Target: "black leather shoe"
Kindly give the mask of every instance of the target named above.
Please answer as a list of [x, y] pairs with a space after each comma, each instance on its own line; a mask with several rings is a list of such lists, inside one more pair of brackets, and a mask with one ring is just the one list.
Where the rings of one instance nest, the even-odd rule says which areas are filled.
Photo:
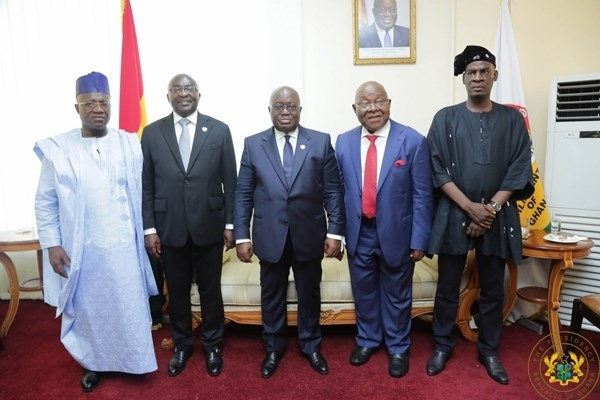
[[497, 356], [483, 356], [479, 355], [479, 362], [484, 365], [487, 370], [489, 376], [495, 381], [501, 384], [508, 384], [509, 379], [506, 371]]
[[276, 352], [267, 352], [261, 366], [261, 376], [264, 378], [268, 378], [273, 375], [276, 371], [278, 367], [279, 362], [283, 354]]
[[328, 374], [328, 367], [327, 363], [325, 359], [320, 352], [313, 352], [311, 353], [303, 353], [303, 357], [307, 358], [313, 370], [323, 375]]
[[175, 348], [173, 356], [169, 363], [168, 370], [168, 376], [172, 377], [177, 375], [182, 372], [185, 368], [187, 360], [191, 355], [193, 351], [191, 348], [186, 350], [177, 348]]
[[84, 373], [81, 379], [81, 385], [84, 392], [91, 392], [97, 387], [100, 382], [100, 377], [99, 373], [94, 371], [84, 370]]
[[378, 348], [373, 348], [362, 346], [355, 347], [350, 356], [350, 364], [355, 366], [359, 366], [366, 363], [371, 357], [375, 352]]
[[216, 348], [212, 350], [207, 352], [206, 353], [206, 368], [209, 375], [214, 376], [218, 376], [221, 372], [223, 368], [223, 360], [221, 354], [221, 348]]
[[445, 365], [451, 356], [451, 352], [446, 352], [438, 350], [435, 350], [429, 359], [426, 366], [426, 371], [428, 375], [432, 376], [436, 375], [440, 373], [444, 370]]
[[403, 353], [401, 354], [395, 354], [389, 355], [389, 360], [388, 371], [390, 376], [395, 378], [399, 378], [403, 376], [408, 372], [409, 366], [409, 358], [408, 353]]

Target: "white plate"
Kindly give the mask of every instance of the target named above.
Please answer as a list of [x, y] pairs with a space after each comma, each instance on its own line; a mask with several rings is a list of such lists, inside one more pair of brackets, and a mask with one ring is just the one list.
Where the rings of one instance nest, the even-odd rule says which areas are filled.
[[550, 234], [545, 234], [544, 239], [552, 242], [561, 243], [576, 243], [579, 241], [583, 240], [587, 240], [587, 238], [572, 234], [563, 234], [555, 235], [550, 233]]

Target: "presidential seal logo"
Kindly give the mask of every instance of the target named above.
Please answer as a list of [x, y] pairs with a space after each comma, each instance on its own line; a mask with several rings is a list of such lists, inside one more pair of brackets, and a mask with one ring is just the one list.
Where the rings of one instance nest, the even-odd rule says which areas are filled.
[[552, 343], [550, 334], [544, 337], [533, 347], [528, 360], [528, 373], [530, 382], [541, 398], [549, 400], [583, 400], [593, 393], [598, 383], [600, 375], [600, 364], [597, 350], [586, 338], [573, 332], [561, 331], [560, 336], [562, 348], [562, 352], [555, 352]]

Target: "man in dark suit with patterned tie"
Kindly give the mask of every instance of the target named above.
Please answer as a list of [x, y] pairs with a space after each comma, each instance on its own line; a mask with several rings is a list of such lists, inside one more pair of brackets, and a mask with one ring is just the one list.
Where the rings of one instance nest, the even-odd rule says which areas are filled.
[[168, 285], [171, 330], [176, 347], [168, 368], [168, 376], [175, 376], [183, 370], [193, 350], [194, 335], [191, 325], [190, 291], [193, 277], [198, 287], [203, 319], [201, 341], [206, 357], [206, 370], [212, 376], [219, 375], [223, 367], [221, 349], [224, 327], [224, 314], [221, 286], [223, 247], [233, 248], [233, 201], [236, 179], [236, 163], [231, 134], [228, 126], [222, 122], [196, 111], [200, 97], [197, 82], [188, 75], [180, 74], [172, 78], [169, 84], [167, 97], [174, 112], [144, 128], [141, 141], [144, 158], [142, 207], [146, 248], [150, 254], [161, 259]]
[[[320, 311], [320, 283], [322, 275], [321, 261], [323, 257], [341, 257], [341, 238], [344, 233], [344, 215], [343, 194], [337, 165], [329, 135], [299, 126], [301, 107], [298, 93], [290, 87], [280, 87], [271, 94], [269, 110], [274, 127], [245, 139], [235, 196], [234, 220], [237, 255], [242, 262], [250, 262], [254, 252], [260, 260], [262, 328], [267, 353], [261, 367], [261, 376], [266, 379], [274, 374], [287, 345], [287, 316], [286, 297], [290, 265], [293, 269], [298, 300], [298, 332], [300, 349], [314, 370], [321, 374], [328, 374], [327, 362], [320, 352], [321, 332], [319, 323]], [[252, 237], [249, 231], [252, 217]]]

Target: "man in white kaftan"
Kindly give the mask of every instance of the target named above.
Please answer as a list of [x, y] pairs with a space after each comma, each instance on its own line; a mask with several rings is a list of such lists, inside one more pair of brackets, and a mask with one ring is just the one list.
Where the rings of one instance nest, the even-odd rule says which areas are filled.
[[141, 219], [141, 182], [142, 156], [140, 143], [136, 135], [105, 127], [110, 117], [110, 99], [105, 75], [93, 72], [77, 80], [77, 108], [83, 127], [36, 143], [34, 150], [43, 163], [36, 198], [36, 217], [41, 248], [49, 250], [44, 268], [45, 302], [57, 307], [57, 316], [62, 314], [61, 341], [72, 356], [85, 370], [81, 383], [83, 391], [91, 391], [99, 384], [101, 371], [112, 371], [141, 374], [157, 370], [157, 366], [151, 332], [151, 321], [148, 296], [158, 293], [144, 245], [144, 238]]

